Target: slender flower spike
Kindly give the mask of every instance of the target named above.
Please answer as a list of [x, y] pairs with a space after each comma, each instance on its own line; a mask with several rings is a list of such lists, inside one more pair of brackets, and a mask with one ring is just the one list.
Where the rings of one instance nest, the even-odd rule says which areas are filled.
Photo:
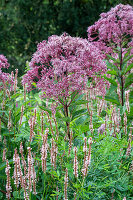
[[83, 169], [82, 168], [83, 177], [85, 177], [86, 171], [86, 167], [87, 153], [88, 150], [87, 145], [87, 137], [85, 137], [84, 140], [84, 147], [83, 148], [84, 156]]
[[130, 109], [129, 100], [129, 96], [130, 90], [126, 90], [128, 91], [125, 91], [126, 105], [126, 106], [128, 113], [130, 113]]
[[92, 121], [93, 111], [91, 110], [90, 118], [90, 122], [89, 127], [92, 134], [93, 132], [93, 125]]
[[14, 94], [16, 94], [17, 85], [17, 81], [18, 69], [16, 69], [15, 77], [14, 84]]
[[5, 170], [7, 178], [6, 189], [6, 198], [9, 200], [10, 200], [11, 194], [12, 188], [11, 190], [10, 176], [10, 168], [8, 160], [6, 160], [6, 169]]
[[14, 183], [18, 189], [19, 185], [20, 183], [22, 188], [23, 188], [23, 175], [20, 163], [20, 158], [17, 152], [17, 149], [15, 149], [15, 152], [13, 157], [14, 167], [14, 172], [13, 176], [14, 180]]
[[54, 168], [56, 168], [56, 161], [58, 149], [56, 144], [53, 138], [51, 140], [51, 148], [50, 153], [51, 159], [51, 163]]
[[4, 147], [3, 151], [3, 155], [2, 160], [5, 161], [6, 161], [6, 149]]
[[78, 178], [78, 167], [77, 154], [77, 147], [74, 147], [74, 174], [75, 178]]
[[124, 127], [125, 135], [127, 135], [127, 120], [126, 111], [124, 114]]
[[24, 175], [26, 178], [27, 173], [27, 169], [26, 162], [24, 158], [23, 151], [23, 146], [21, 141], [20, 146], [20, 152], [22, 160], [22, 165], [24, 168]]
[[47, 140], [49, 129], [46, 129], [45, 132], [44, 136], [42, 133], [42, 137], [43, 143], [42, 142], [41, 154], [42, 166], [42, 170], [45, 174], [46, 168], [46, 163], [47, 155], [47, 151], [48, 147]]
[[92, 138], [91, 136], [88, 140], [89, 148], [87, 160], [87, 164], [90, 165], [91, 161], [91, 144], [93, 143]]
[[68, 169], [66, 167], [66, 171], [64, 179], [64, 200], [68, 200], [67, 196], [67, 192], [68, 180]]
[[76, 200], [76, 191], [74, 194], [74, 200]]
[[9, 110], [9, 114], [8, 123], [8, 130], [10, 131], [12, 125], [11, 122], [11, 110]]
[[[88, 168], [89, 164], [90, 166], [91, 160], [91, 149], [92, 139], [91, 136], [88, 140], [89, 146], [88, 155], [85, 154], [84, 158], [84, 162], [82, 170], [83, 178], [85, 178], [87, 174]], [[86, 140], [86, 139], [85, 138], [85, 140]]]
[[26, 102], [26, 87], [24, 83], [23, 87], [24, 93], [24, 102]]
[[30, 147], [26, 148], [28, 149], [28, 159], [27, 157], [28, 161], [28, 171], [27, 175], [28, 181], [28, 186], [29, 194], [32, 190], [32, 187], [33, 177], [35, 177], [35, 175], [33, 175], [33, 160], [31, 152], [31, 148]]

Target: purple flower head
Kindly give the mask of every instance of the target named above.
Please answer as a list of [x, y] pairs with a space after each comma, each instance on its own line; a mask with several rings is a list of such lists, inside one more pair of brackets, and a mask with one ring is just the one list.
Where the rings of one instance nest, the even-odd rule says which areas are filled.
[[32, 84], [34, 81], [37, 85], [37, 88], [43, 92], [43, 96], [49, 98], [53, 97], [56, 99], [63, 98], [67, 98], [71, 94], [76, 91], [80, 92], [81, 90], [85, 88], [89, 77], [95, 78], [97, 74], [105, 73], [106, 70], [105, 63], [102, 61], [103, 57], [100, 52], [94, 45], [89, 43], [86, 39], [84, 39], [77, 37], [72, 37], [65, 33], [60, 36], [54, 35], [50, 36], [47, 41], [43, 41], [37, 45], [37, 51], [34, 53], [30, 63], [29, 62], [30, 69], [27, 73], [23, 78], [22, 83], [27, 85], [27, 89], [30, 90], [32, 89]]
[[1, 91], [4, 87], [9, 86], [11, 90], [11, 86], [12, 87], [14, 80], [13, 82], [13, 77], [8, 73], [6, 73], [2, 72], [2, 68], [8, 68], [10, 66], [5, 56], [4, 55], [0, 55], [0, 89]]
[[4, 55], [0, 55], [0, 69], [3, 68], [8, 68], [10, 66], [7, 59]]
[[94, 43], [98, 48], [107, 53], [112, 52], [112, 50], [114, 47], [123, 45], [124, 46], [123, 42], [127, 42], [127, 44], [130, 43], [130, 47], [132, 43], [131, 40], [133, 36], [133, 7], [129, 5], [124, 5], [120, 4], [108, 11], [107, 13], [103, 13], [100, 15], [100, 19], [93, 25], [89, 27], [88, 28], [87, 33], [88, 31], [88, 40]]

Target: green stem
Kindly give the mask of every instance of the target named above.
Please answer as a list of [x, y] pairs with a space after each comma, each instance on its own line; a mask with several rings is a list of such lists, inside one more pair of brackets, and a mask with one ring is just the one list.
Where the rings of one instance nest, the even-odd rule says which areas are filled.
[[[121, 77], [121, 96], [122, 102], [122, 106], [124, 106], [124, 84], [123, 75], [121, 75], [120, 79]], [[120, 71], [122, 71], [122, 64], [123, 62], [122, 55], [123, 51], [122, 53], [122, 47], [120, 46], [121, 47], [120, 54]]]

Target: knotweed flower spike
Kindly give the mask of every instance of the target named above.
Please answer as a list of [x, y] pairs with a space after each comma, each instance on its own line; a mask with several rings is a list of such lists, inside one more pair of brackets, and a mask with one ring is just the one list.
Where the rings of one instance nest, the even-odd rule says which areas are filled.
[[4, 147], [3, 152], [3, 157], [2, 158], [3, 162], [6, 161], [6, 149]]
[[66, 171], [64, 179], [64, 200], [68, 200], [67, 196], [67, 192], [68, 180], [68, 169], [66, 167]]
[[124, 130], [126, 136], [127, 134], [127, 116], [125, 111], [124, 116]]
[[48, 147], [47, 140], [49, 129], [46, 129], [45, 132], [45, 134], [42, 134], [42, 138], [43, 142], [42, 144], [41, 153], [42, 167], [42, 170], [45, 174], [46, 168], [46, 163], [47, 155], [47, 151]]
[[128, 113], [130, 113], [130, 109], [129, 100], [129, 96], [130, 90], [126, 90], [128, 91], [125, 91], [125, 96], [126, 102], [126, 106]]
[[6, 160], [6, 169], [5, 170], [7, 178], [6, 189], [6, 198], [9, 200], [10, 200], [12, 188], [11, 189], [10, 175], [10, 168], [8, 160]]
[[73, 171], [75, 178], [78, 178], [78, 166], [77, 153], [77, 147], [74, 147], [74, 173]]

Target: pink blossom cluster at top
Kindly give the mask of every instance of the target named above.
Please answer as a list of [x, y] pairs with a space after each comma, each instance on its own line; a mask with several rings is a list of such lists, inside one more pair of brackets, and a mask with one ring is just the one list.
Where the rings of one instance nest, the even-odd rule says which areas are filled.
[[11, 84], [12, 86], [13, 82], [13, 78], [15, 78], [8, 73], [6, 73], [2, 72], [2, 68], [8, 68], [10, 66], [7, 59], [4, 55], [0, 55], [0, 90], [4, 87], [6, 86], [4, 85]]
[[[77, 37], [71, 37], [65, 33], [60, 36], [53, 35], [48, 38], [48, 41], [43, 41], [37, 45], [37, 51], [33, 55], [31, 62], [29, 63], [30, 69], [23, 77], [22, 83], [27, 85], [27, 89], [30, 90], [32, 89], [32, 84], [33, 82], [37, 83], [37, 88], [44, 92], [44, 97], [50, 98], [53, 97], [57, 99], [60, 98], [65, 97], [65, 98], [75, 91], [80, 91], [85, 88], [86, 84], [88, 80], [88, 76], [93, 78], [97, 76], [95, 75], [105, 73], [106, 69], [105, 63], [102, 61], [103, 57], [98, 49], [94, 45], [89, 43], [86, 39], [84, 39]], [[100, 80], [100, 84], [102, 90], [103, 88], [103, 81]], [[99, 82], [99, 80], [95, 78], [95, 83]]]
[[92, 42], [93, 41], [97, 47], [107, 53], [111, 52], [114, 47], [118, 46], [122, 46], [122, 44], [125, 40], [128, 44], [128, 46], [133, 46], [133, 7], [129, 5], [124, 5], [120, 4], [118, 5], [110, 10], [110, 11], [106, 13], [102, 13], [100, 16], [101, 18], [93, 25], [89, 27], [88, 28], [87, 33], [88, 31], [88, 40]]
[[7, 59], [4, 55], [0, 55], [0, 69], [3, 68], [8, 68], [10, 66]]

